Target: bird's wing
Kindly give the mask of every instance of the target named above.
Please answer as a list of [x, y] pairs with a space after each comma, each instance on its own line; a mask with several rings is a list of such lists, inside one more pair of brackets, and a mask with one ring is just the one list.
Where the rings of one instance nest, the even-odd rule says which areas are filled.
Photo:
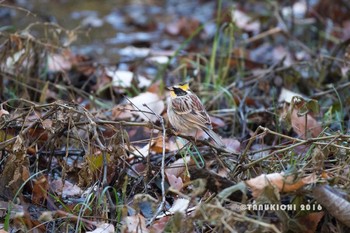
[[209, 116], [205, 109], [200, 100], [196, 95], [192, 94], [191, 94], [184, 97], [178, 97], [177, 99], [173, 99], [172, 105], [173, 109], [173, 111], [177, 113], [179, 115], [183, 115], [187, 120], [200, 127], [201, 128], [211, 128], [211, 121]]

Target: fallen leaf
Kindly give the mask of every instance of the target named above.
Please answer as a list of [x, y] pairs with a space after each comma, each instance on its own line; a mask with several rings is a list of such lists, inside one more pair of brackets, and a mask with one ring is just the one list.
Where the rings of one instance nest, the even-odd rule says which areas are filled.
[[226, 151], [227, 150], [231, 152], [237, 153], [240, 152], [240, 148], [241, 144], [237, 139], [233, 138], [222, 138], [222, 140], [224, 143], [226, 147]]
[[320, 212], [313, 212], [301, 217], [297, 218], [297, 220], [299, 224], [305, 227], [306, 231], [302, 232], [303, 233], [315, 233], [317, 229], [317, 227], [320, 221], [324, 215], [324, 212], [322, 211]]
[[167, 212], [167, 213], [172, 214], [174, 214], [176, 212], [185, 213], [189, 205], [190, 201], [186, 199], [182, 198], [177, 198], [179, 199], [176, 199], [172, 206]]
[[[165, 141], [165, 150], [166, 152], [177, 151], [183, 146], [183, 143], [179, 142], [179, 140], [174, 141], [167, 138]], [[163, 149], [163, 139], [161, 135], [160, 134], [157, 138], [153, 138], [152, 141], [150, 149], [154, 152], [157, 153], [162, 153]]]
[[[133, 113], [137, 115], [143, 119], [143, 120], [148, 122], [149, 121], [154, 122], [159, 119], [158, 118], [160, 114], [164, 111], [165, 107], [165, 105], [163, 101], [157, 94], [149, 92], [145, 92], [135, 97], [129, 99], [134, 106], [135, 111]], [[149, 113], [152, 112], [154, 113]]]
[[116, 87], [128, 88], [132, 86], [132, 82], [134, 74], [130, 71], [119, 70], [115, 70], [112, 68], [106, 68], [105, 72], [107, 73], [105, 74], [112, 78], [112, 84], [115, 88]]
[[63, 187], [63, 183], [62, 179], [57, 179], [50, 182], [50, 184], [51, 190], [59, 195], [61, 195], [67, 197], [72, 197], [81, 195], [83, 193], [82, 189], [77, 186], [78, 185], [73, 184], [67, 180], [65, 180], [64, 185]]
[[167, 166], [166, 171], [166, 173], [170, 175], [170, 174], [176, 176], [176, 177], [180, 176], [184, 174], [185, 168], [186, 167], [185, 163], [187, 163], [187, 166], [193, 165], [194, 163], [190, 156], [186, 156], [185, 158], [181, 158], [177, 160], [171, 164]]
[[176, 177], [175, 175], [169, 174], [166, 173], [167, 178], [170, 185], [173, 189], [180, 191], [183, 187], [183, 181], [182, 181], [181, 177]]
[[160, 219], [155, 221], [149, 228], [152, 233], [164, 232], [164, 230], [170, 218], [170, 216], [166, 216], [161, 218]]
[[180, 35], [185, 36], [183, 37], [187, 38], [192, 35], [195, 30], [200, 26], [200, 22], [197, 19], [193, 18], [185, 17], [181, 17], [178, 21], [174, 22], [171, 23], [166, 25], [165, 31], [169, 34], [173, 36]]
[[115, 231], [115, 229], [113, 225], [108, 223], [100, 223], [95, 230], [91, 231], [86, 231], [86, 233], [114, 233]]
[[125, 217], [124, 222], [126, 223], [123, 225], [122, 232], [125, 233], [137, 233], [141, 232], [143, 233], [147, 233], [151, 232], [146, 228], [145, 218], [140, 214], [136, 214], [138, 215], [129, 216]]
[[132, 106], [131, 104], [127, 104], [125, 105], [121, 105], [115, 106], [112, 110], [112, 119], [115, 120], [129, 119], [133, 116], [130, 110], [131, 108], [132, 110]]
[[260, 25], [259, 21], [253, 21], [251, 17], [246, 14], [246, 13], [240, 10], [237, 9], [233, 9], [231, 13], [232, 20], [234, 21], [238, 28], [244, 29], [245, 31], [249, 31], [257, 33], [260, 29]]
[[66, 53], [62, 54], [49, 54], [48, 57], [48, 71], [53, 72], [64, 72], [69, 70], [72, 68], [72, 64], [68, 57], [67, 57], [68, 55], [72, 56], [69, 54]]
[[291, 124], [293, 129], [300, 137], [304, 139], [307, 138], [309, 133], [310, 133], [312, 137], [317, 137], [321, 134], [322, 130], [322, 128], [319, 122], [318, 122], [309, 114], [302, 116], [298, 116], [298, 110], [294, 108], [291, 114]]
[[263, 174], [259, 176], [246, 181], [245, 182], [248, 187], [252, 190], [252, 194], [256, 199], [263, 192], [264, 188], [269, 186], [272, 185], [277, 188], [278, 192], [291, 192], [295, 191], [299, 189], [307, 184], [314, 183], [316, 180], [316, 175], [312, 174], [301, 179], [297, 181], [294, 181], [295, 176], [285, 176], [284, 173], [273, 173], [271, 174]]
[[42, 175], [35, 179], [33, 183], [32, 195], [32, 199], [33, 203], [40, 205], [44, 204], [47, 198], [49, 186], [49, 184], [46, 176]]
[[281, 92], [278, 99], [278, 102], [284, 102], [291, 103], [294, 96], [298, 96], [303, 98], [304, 97], [300, 94], [289, 90], [285, 88], [282, 88]]
[[[19, 152], [15, 154], [11, 154], [8, 156], [4, 165], [4, 169], [0, 175], [0, 187], [4, 187], [0, 189], [0, 196], [7, 198], [12, 200], [15, 196], [18, 193], [21, 195], [21, 192], [18, 192], [19, 191], [22, 186], [24, 182], [28, 180], [30, 176], [29, 165], [29, 159], [26, 154], [19, 151]], [[22, 137], [17, 137], [20, 138]]]

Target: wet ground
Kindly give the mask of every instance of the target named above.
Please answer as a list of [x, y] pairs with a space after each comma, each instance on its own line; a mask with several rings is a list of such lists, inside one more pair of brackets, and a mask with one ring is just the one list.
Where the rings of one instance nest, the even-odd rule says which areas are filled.
[[[214, 20], [217, 7], [217, 1], [202, 1], [198, 0], [184, 1], [176, 1], [172, 0], [164, 1], [121, 1], [81, 0], [71, 1], [65, 0], [49, 1], [41, 0], [21, 1], [19, 0], [12, 4], [15, 8], [10, 9], [10, 17], [6, 16], [2, 18], [3, 24], [13, 26], [14, 30], [26, 28], [30, 23], [41, 22], [56, 23], [66, 29], [70, 30], [74, 30], [79, 33], [75, 41], [71, 44], [71, 48], [78, 53], [91, 55], [97, 60], [101, 62], [112, 62], [116, 59], [127, 54], [129, 50], [124, 51], [119, 49], [129, 46], [134, 46], [140, 48], [150, 48], [156, 50], [176, 50], [191, 32], [197, 29], [200, 25], [204, 25], [205, 38], [210, 38], [215, 31], [215, 24]], [[44, 35], [36, 28], [32, 26], [30, 33], [38, 37]], [[71, 38], [60, 38], [63, 43], [68, 45]], [[23, 11], [15, 7], [22, 7], [29, 10], [33, 14]], [[180, 21], [182, 17], [187, 19], [184, 21]], [[184, 34], [183, 27], [187, 27]]]

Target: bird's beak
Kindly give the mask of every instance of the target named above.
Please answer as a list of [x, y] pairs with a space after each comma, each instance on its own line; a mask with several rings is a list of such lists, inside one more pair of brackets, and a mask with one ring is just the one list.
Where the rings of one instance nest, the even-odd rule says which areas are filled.
[[173, 90], [173, 87], [165, 87], [166, 90], [171, 91]]

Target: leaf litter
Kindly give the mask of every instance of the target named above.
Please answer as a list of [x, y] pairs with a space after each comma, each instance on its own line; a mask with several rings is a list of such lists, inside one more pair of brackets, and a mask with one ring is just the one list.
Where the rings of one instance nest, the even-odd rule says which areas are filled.
[[[3, 28], [1, 33], [0, 80], [0, 147], [1, 151], [0, 186], [1, 210], [5, 210], [1, 223], [2, 231], [69, 232], [259, 232], [347, 232], [349, 228], [348, 198], [349, 110], [348, 54], [350, 41], [348, 37], [349, 8], [344, 1], [330, 2], [319, 0], [314, 2], [254, 1], [235, 3], [227, 1], [191, 1], [186, 4], [148, 2], [142, 5], [134, 3], [124, 6], [104, 6], [105, 18], [94, 11], [79, 14], [80, 9], [71, 15], [73, 22], [79, 21], [83, 28], [91, 27], [93, 42], [83, 41], [85, 31], [78, 27], [69, 31], [58, 22], [39, 23], [37, 15], [28, 13], [32, 11], [39, 15], [46, 11], [35, 7], [35, 1], [28, 3], [27, 10], [20, 3], [0, 4], [5, 15], [14, 12], [27, 15], [18, 21], [16, 32]], [[196, 134], [187, 135], [175, 131], [167, 121], [165, 86], [189, 80], [191, 88], [201, 99], [210, 113], [214, 129], [223, 139], [227, 148], [217, 148], [211, 141]]]

